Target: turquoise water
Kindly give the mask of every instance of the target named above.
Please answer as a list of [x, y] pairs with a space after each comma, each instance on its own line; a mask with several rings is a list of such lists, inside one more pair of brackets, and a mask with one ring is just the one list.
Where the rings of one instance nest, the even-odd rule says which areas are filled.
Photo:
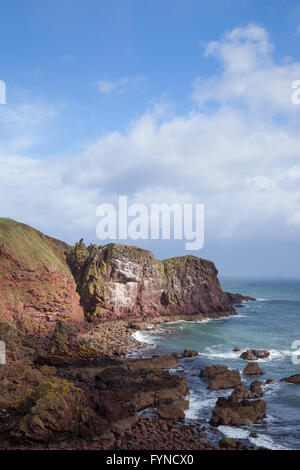
[[[199, 376], [200, 369], [206, 365], [221, 363], [242, 372], [247, 362], [239, 358], [239, 353], [234, 353], [233, 349], [238, 346], [243, 350], [249, 348], [266, 349], [271, 352], [270, 358], [258, 361], [265, 374], [260, 380], [274, 379], [276, 384], [264, 386], [264, 398], [267, 403], [267, 418], [263, 422], [253, 426], [243, 428], [219, 427], [223, 435], [247, 440], [254, 444], [274, 449], [300, 449], [300, 385], [296, 385], [280, 382], [281, 378], [300, 372], [300, 364], [295, 364], [292, 359], [297, 359], [292, 343], [300, 339], [300, 280], [245, 280], [223, 279], [221, 282], [224, 290], [252, 296], [258, 300], [245, 303], [243, 308], [237, 308], [237, 316], [202, 323], [180, 322], [165, 324], [157, 331], [138, 334], [145, 343], [144, 354], [157, 354], [181, 351], [185, 348], [197, 349], [199, 357], [181, 360], [182, 370], [175, 372], [185, 375], [188, 379], [191, 391], [190, 400], [190, 408], [187, 412], [186, 419], [203, 418], [209, 420], [212, 409], [218, 396], [229, 396], [231, 391], [211, 392], [207, 390], [207, 384]], [[249, 438], [250, 431], [254, 431], [260, 436], [256, 439]], [[249, 378], [243, 377], [244, 383], [249, 385], [256, 377]]]

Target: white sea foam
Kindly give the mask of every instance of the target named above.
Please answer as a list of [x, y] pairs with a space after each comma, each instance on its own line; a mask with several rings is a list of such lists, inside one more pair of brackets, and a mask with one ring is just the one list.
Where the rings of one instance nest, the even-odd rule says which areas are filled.
[[281, 389], [282, 385], [281, 383], [275, 383], [273, 384], [268, 384], [264, 385], [264, 392], [266, 396], [273, 395], [273, 394], [278, 392]]
[[249, 435], [249, 431], [241, 428], [222, 425], [217, 427], [219, 428], [218, 429], [225, 437], [237, 439], [247, 439]]
[[[217, 350], [212, 347], [206, 347], [204, 352], [199, 352], [199, 355], [207, 357], [211, 359], [219, 358], [222, 359], [238, 359], [241, 353], [232, 351], [223, 351]], [[282, 360], [286, 357], [291, 356], [295, 351], [270, 349], [270, 355], [268, 358], [258, 359], [255, 361], [260, 362], [268, 362], [274, 360]]]
[[241, 352], [228, 351], [224, 352], [215, 350], [214, 349], [210, 347], [206, 347], [205, 350], [207, 352], [199, 352], [200, 357], [201, 356], [204, 356], [212, 359], [216, 358], [229, 359], [236, 359], [239, 357], [240, 353]]
[[251, 437], [249, 438], [250, 442], [254, 444], [259, 447], [263, 447], [272, 450], [288, 450], [288, 448], [282, 445], [278, 444], [273, 441], [271, 437], [263, 434], [258, 434], [258, 438], [253, 438]]
[[263, 302], [268, 301], [271, 299], [261, 298], [257, 298], [256, 301]]
[[226, 426], [221, 425], [217, 428], [222, 434], [229, 438], [240, 439], [249, 439], [249, 441], [259, 447], [263, 447], [272, 450], [287, 450], [287, 448], [281, 445], [274, 442], [271, 437], [264, 434], [258, 434], [257, 438], [250, 437], [250, 431], [246, 429], [236, 427]]
[[137, 331], [132, 334], [132, 336], [133, 338], [138, 341], [155, 347], [155, 342], [151, 336], [151, 335], [144, 332], [138, 331]]
[[268, 362], [274, 360], [282, 360], [286, 357], [288, 357], [292, 355], [294, 351], [285, 350], [269, 349], [270, 355], [266, 358], [256, 359], [256, 362]]
[[285, 358], [286, 357], [291, 356], [294, 352], [295, 351], [284, 350], [280, 350], [272, 349], [269, 351], [270, 353], [269, 359], [277, 359], [281, 360]]
[[199, 411], [204, 408], [211, 408], [215, 405], [216, 399], [216, 397], [203, 400], [201, 400], [201, 399], [198, 395], [191, 391], [189, 397], [188, 395], [189, 403], [189, 407], [185, 412], [185, 418], [188, 419], [197, 419], [199, 415]]

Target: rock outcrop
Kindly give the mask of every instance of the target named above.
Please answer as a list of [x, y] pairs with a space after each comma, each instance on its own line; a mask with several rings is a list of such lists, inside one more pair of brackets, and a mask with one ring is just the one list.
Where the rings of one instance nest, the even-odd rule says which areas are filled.
[[208, 390], [223, 390], [233, 388], [241, 384], [241, 379], [240, 374], [238, 370], [229, 370], [227, 366], [222, 364], [218, 364], [213, 366], [207, 366], [200, 371], [200, 377], [210, 379], [210, 382], [208, 386]]
[[217, 317], [223, 315], [235, 313], [231, 303], [222, 290], [217, 277], [218, 272], [213, 262], [191, 256], [186, 256], [168, 259], [163, 261], [156, 260], [150, 251], [131, 246], [112, 244], [101, 247], [94, 245], [87, 247], [81, 241], [68, 251], [67, 260], [76, 281], [81, 299], [81, 303], [87, 319], [94, 321], [128, 318], [186, 315], [197, 315]]
[[232, 304], [239, 304], [242, 302], [253, 301], [257, 300], [254, 298], [249, 296], [245, 296], [238, 293], [235, 293], [225, 292], [229, 300]]
[[248, 363], [246, 367], [244, 368], [243, 373], [245, 375], [264, 375], [264, 371], [259, 367], [258, 363], [254, 362], [250, 362], [252, 363]]
[[248, 361], [254, 361], [258, 359], [264, 359], [269, 357], [270, 356], [270, 352], [266, 350], [261, 350], [249, 349], [251, 350], [247, 350], [241, 353], [240, 358], [241, 358]]
[[262, 400], [257, 400], [251, 401], [244, 399], [240, 401], [231, 397], [227, 399], [222, 397], [217, 400], [210, 422], [214, 426], [224, 425], [239, 426], [247, 425], [256, 422], [265, 417], [266, 407], [266, 403]]
[[225, 373], [228, 369], [228, 367], [226, 365], [222, 364], [218, 364], [211, 366], [207, 366], [200, 371], [200, 377], [205, 378], [212, 378], [220, 374], [221, 374]]
[[281, 381], [288, 382], [286, 383], [299, 384], [300, 382], [300, 374], [296, 374], [289, 377], [283, 378], [282, 377]]
[[212, 378], [208, 386], [209, 391], [210, 390], [222, 390], [234, 388], [236, 386], [241, 384], [241, 379], [240, 374], [238, 370], [229, 370], [225, 372], [217, 375]]

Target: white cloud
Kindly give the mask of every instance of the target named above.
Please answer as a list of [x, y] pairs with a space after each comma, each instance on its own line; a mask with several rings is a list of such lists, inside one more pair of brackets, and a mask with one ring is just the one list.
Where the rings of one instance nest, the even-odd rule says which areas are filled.
[[291, 83], [300, 78], [300, 63], [283, 60], [282, 64], [275, 63], [272, 56], [273, 46], [265, 29], [256, 25], [249, 25], [245, 28], [237, 28], [224, 34], [219, 41], [214, 41], [206, 45], [205, 55], [214, 57], [221, 63], [222, 69], [221, 73], [208, 79], [197, 79], [194, 84], [193, 97], [200, 107], [205, 105], [209, 100], [220, 104], [228, 104], [250, 107], [253, 111], [298, 113], [291, 101]]
[[122, 94], [134, 90], [138, 89], [145, 81], [147, 77], [141, 76], [133, 78], [123, 77], [115, 81], [105, 80], [100, 80], [96, 81], [93, 85], [97, 87], [99, 93], [104, 94], [117, 93]]
[[[206, 204], [206, 235], [211, 241], [220, 238], [247, 239], [280, 237], [285, 239], [299, 235], [300, 217], [300, 142], [299, 127], [300, 107], [289, 105], [290, 81], [300, 77], [300, 63], [275, 63], [272, 54], [273, 47], [265, 29], [254, 25], [243, 28], [236, 28], [206, 46], [205, 55], [214, 57], [222, 65], [221, 73], [209, 79], [198, 79], [195, 83], [193, 98], [200, 107], [183, 116], [165, 113], [158, 107], [145, 113], [129, 125], [125, 132], [116, 131], [104, 136], [87, 147], [83, 153], [75, 157], [42, 161], [20, 156], [16, 151], [9, 156], [4, 152], [0, 152], [0, 195], [5, 204], [6, 215], [27, 221], [51, 233], [74, 241], [81, 234], [91, 238], [95, 236], [96, 219], [95, 210], [98, 203], [115, 201], [118, 194], [127, 194], [131, 201], [146, 203], [157, 202], [197, 202]], [[119, 92], [123, 85], [108, 81], [102, 85], [102, 93]], [[23, 122], [22, 113], [18, 113], [13, 122]], [[29, 113], [31, 117], [40, 115], [37, 109]], [[212, 108], [207, 105], [211, 99], [218, 105]], [[9, 114], [1, 118], [9, 122], [11, 118]]]

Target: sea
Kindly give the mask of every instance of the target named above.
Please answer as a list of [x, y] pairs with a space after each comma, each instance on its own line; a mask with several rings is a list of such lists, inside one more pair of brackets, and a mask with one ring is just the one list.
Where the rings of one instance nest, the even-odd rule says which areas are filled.
[[[300, 449], [300, 385], [281, 382], [281, 378], [300, 373], [300, 280], [234, 279], [220, 279], [224, 291], [235, 292], [254, 297], [255, 301], [243, 302], [242, 307], [236, 307], [238, 315], [214, 320], [205, 320], [201, 322], [182, 321], [165, 323], [155, 330], [139, 331], [134, 333], [136, 339], [143, 343], [142, 349], [138, 354], [146, 357], [183, 351], [185, 348], [197, 350], [199, 355], [194, 358], [186, 358], [180, 361], [180, 366], [170, 372], [187, 377], [190, 390], [189, 400], [190, 405], [186, 413], [186, 422], [201, 419], [208, 422], [217, 398], [221, 396], [228, 397], [232, 391], [209, 391], [205, 380], [199, 377], [200, 370], [207, 365], [225, 364], [231, 369], [239, 369], [241, 374], [247, 362], [240, 358], [240, 352], [232, 352], [238, 346], [242, 351], [248, 349], [267, 349], [270, 353], [269, 359], [258, 360], [260, 366], [265, 372], [265, 376], [255, 377], [242, 376], [243, 383], [249, 385], [254, 380], [274, 379], [274, 384], [264, 386], [264, 399], [267, 404], [266, 419], [256, 424], [244, 427], [218, 426], [219, 436], [232, 437], [245, 443], [274, 450]], [[254, 432], [258, 435], [254, 438], [249, 435]]]

